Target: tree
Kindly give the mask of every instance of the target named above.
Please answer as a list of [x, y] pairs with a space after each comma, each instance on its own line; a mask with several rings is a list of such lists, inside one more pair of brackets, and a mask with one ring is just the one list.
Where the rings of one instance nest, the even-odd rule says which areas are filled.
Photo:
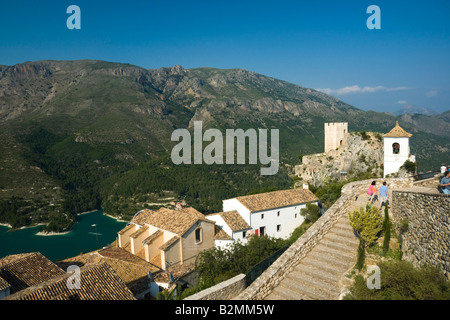
[[307, 203], [305, 208], [302, 208], [300, 212], [301, 215], [307, 220], [313, 223], [318, 220], [319, 216], [320, 213], [319, 208], [317, 205], [309, 203]]
[[382, 220], [378, 210], [375, 206], [367, 206], [365, 210], [362, 206], [359, 210], [354, 210], [353, 212], [349, 213], [349, 217], [351, 225], [354, 230], [357, 234], [364, 242], [364, 246], [371, 245], [377, 239], [380, 232], [383, 228]]
[[391, 224], [389, 219], [388, 208], [389, 207], [385, 206], [385, 211], [384, 230], [384, 236], [383, 249], [383, 253], [387, 253], [389, 249], [389, 246], [391, 234]]

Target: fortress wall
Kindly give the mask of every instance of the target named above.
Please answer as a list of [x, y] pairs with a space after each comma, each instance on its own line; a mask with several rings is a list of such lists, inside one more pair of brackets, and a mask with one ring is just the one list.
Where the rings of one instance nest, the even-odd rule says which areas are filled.
[[[397, 190], [393, 191], [392, 207], [393, 211], [393, 218], [396, 223], [397, 230], [402, 239], [402, 247], [404, 255], [404, 259], [411, 262], [417, 267], [425, 263], [433, 265], [443, 270], [446, 277], [450, 279], [450, 195], [441, 194], [430, 192], [417, 191], [410, 189], [408, 190]], [[407, 230], [402, 232], [399, 227], [403, 224], [407, 224]]]
[[349, 133], [348, 132], [348, 123], [325, 123], [324, 125], [325, 143], [325, 147], [324, 151], [325, 153], [331, 150], [338, 148], [341, 144], [340, 142], [344, 140], [345, 134]]

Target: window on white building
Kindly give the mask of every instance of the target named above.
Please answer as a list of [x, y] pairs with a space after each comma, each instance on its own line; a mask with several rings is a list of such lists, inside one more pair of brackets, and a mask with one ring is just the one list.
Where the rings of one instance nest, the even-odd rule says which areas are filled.
[[399, 154], [400, 151], [400, 147], [399, 143], [393, 143], [392, 148], [393, 146], [393, 154]]
[[278, 211], [277, 214], [277, 216], [280, 216], [280, 211]]
[[280, 232], [281, 230], [281, 225], [277, 225], [277, 232]]
[[195, 243], [198, 244], [202, 242], [202, 230], [203, 229], [199, 228], [195, 230]]
[[264, 214], [261, 214], [261, 219], [264, 219]]

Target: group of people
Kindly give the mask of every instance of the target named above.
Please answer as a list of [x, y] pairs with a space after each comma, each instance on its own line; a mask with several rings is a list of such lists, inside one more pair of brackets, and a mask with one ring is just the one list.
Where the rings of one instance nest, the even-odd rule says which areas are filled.
[[[379, 189], [379, 209], [380, 211], [383, 205], [387, 206], [389, 194], [389, 192], [386, 181], [384, 181], [382, 185]], [[372, 206], [376, 198], [377, 194], [376, 182], [372, 181], [371, 185], [369, 187], [367, 192], [369, 196], [369, 202]]]
[[442, 178], [441, 179], [440, 184], [439, 186], [444, 194], [450, 194], [450, 166], [447, 167], [443, 164], [442, 163], [441, 170], [441, 174], [443, 174]]

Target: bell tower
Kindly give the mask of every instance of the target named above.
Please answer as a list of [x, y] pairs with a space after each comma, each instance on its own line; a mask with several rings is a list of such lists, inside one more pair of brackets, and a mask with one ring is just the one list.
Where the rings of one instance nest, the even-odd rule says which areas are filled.
[[410, 154], [410, 138], [412, 135], [399, 126], [398, 120], [395, 126], [389, 133], [383, 135], [384, 147], [384, 178], [389, 174], [398, 172], [401, 166], [408, 160], [415, 162], [415, 157]]

